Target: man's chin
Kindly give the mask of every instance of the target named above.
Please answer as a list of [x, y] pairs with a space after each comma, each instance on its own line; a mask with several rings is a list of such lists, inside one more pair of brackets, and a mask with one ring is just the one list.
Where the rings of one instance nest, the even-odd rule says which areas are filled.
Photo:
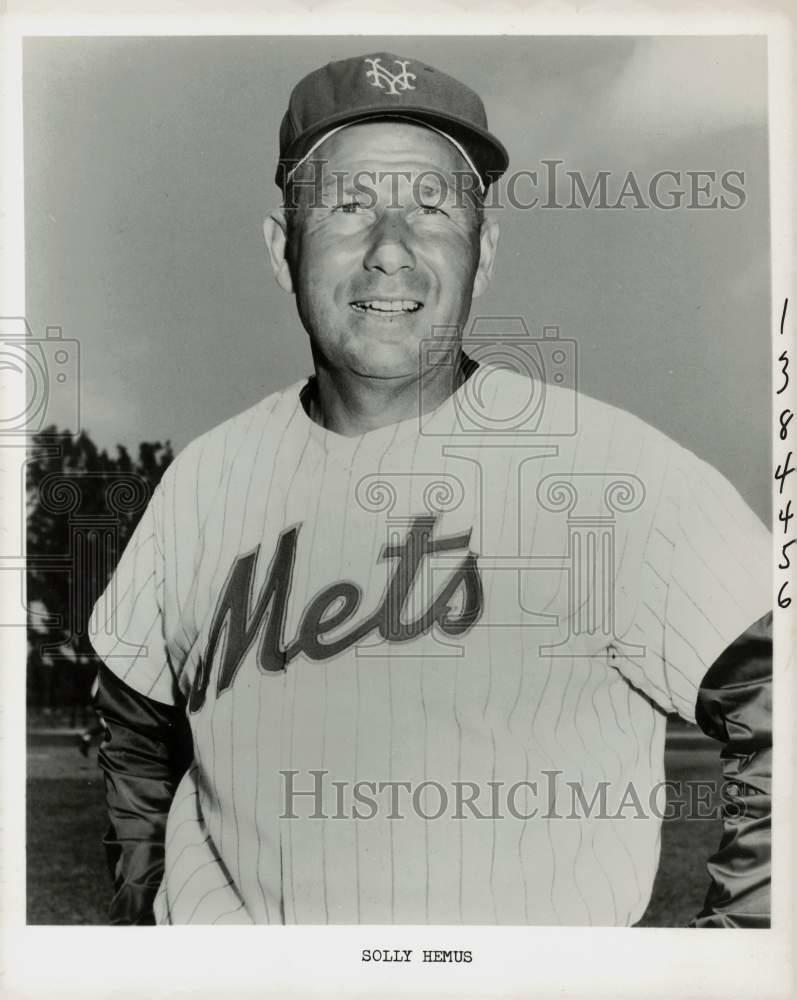
[[378, 379], [406, 379], [419, 376], [419, 358], [418, 347], [415, 343], [410, 349], [406, 343], [399, 345], [380, 343], [370, 343], [366, 350], [359, 352], [350, 360], [350, 368], [363, 377]]
[[364, 378], [386, 381], [392, 380], [396, 381], [401, 380], [406, 381], [418, 377], [418, 366], [416, 361], [413, 365], [379, 365], [371, 363], [361, 362], [351, 368], [356, 374]]

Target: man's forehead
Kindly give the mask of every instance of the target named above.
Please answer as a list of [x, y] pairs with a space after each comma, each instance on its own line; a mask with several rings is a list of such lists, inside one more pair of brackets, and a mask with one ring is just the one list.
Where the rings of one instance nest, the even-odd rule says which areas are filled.
[[324, 173], [354, 172], [364, 170], [388, 171], [398, 169], [418, 174], [429, 171], [432, 178], [435, 171], [449, 176], [469, 169], [468, 164], [455, 147], [446, 138], [423, 126], [402, 122], [381, 121], [355, 124], [344, 128], [329, 136], [317, 149], [313, 158], [316, 164], [325, 168]]
[[336, 168], [329, 164], [309, 164], [309, 169], [316, 171], [310, 178], [321, 191], [359, 189], [365, 184], [371, 189], [383, 188], [396, 191], [397, 186], [421, 193], [454, 190], [461, 186], [466, 190], [474, 189], [475, 184], [462, 183], [461, 178], [467, 168], [454, 172], [427, 165], [416, 165], [412, 164], [387, 166], [382, 163], [362, 161], [347, 168]]

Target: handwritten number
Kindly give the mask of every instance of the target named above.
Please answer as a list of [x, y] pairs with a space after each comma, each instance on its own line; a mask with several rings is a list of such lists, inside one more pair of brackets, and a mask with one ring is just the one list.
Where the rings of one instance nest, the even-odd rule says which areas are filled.
[[792, 453], [790, 450], [787, 454], [785, 463], [783, 466], [779, 465], [777, 466], [774, 479], [779, 482], [779, 495], [782, 495], [784, 484], [789, 475], [795, 471], [795, 468], [790, 464], [792, 459]]
[[[788, 451], [784, 464], [776, 466], [775, 479], [779, 485], [779, 495], [783, 495], [783, 486], [787, 478], [795, 469], [791, 466], [792, 452]], [[794, 414], [788, 407], [779, 412], [779, 439], [786, 442], [788, 435], [788, 428]], [[778, 520], [783, 526], [783, 533], [788, 534], [789, 524], [794, 515], [791, 510], [792, 502], [788, 498], [785, 508], [781, 507], [778, 512]], [[777, 595], [777, 601], [779, 609], [788, 609], [793, 601], [787, 593], [790, 581], [787, 579], [782, 582]], [[787, 351], [783, 351], [778, 359], [782, 366], [783, 385], [777, 390], [776, 395], [780, 395], [788, 386], [790, 381], [788, 372], [789, 356]], [[781, 550], [781, 561], [777, 567], [781, 570], [788, 570], [791, 565], [788, 549], [797, 539], [791, 539], [783, 544]], [[780, 336], [784, 333], [787, 310], [789, 301], [787, 297], [784, 301], [780, 324]]]
[[[778, 565], [778, 569], [785, 570], [790, 568], [790, 560], [788, 554], [788, 548], [795, 543], [796, 539], [792, 539], [783, 545], [781, 551], [782, 561]], [[785, 565], [783, 564], [783, 560], [785, 560]]]
[[778, 360], [783, 363], [783, 367], [781, 373], [784, 377], [784, 384], [776, 391], [776, 395], [780, 394], [789, 386], [789, 378], [788, 371], [789, 359], [788, 354], [785, 350], [779, 357]]
[[778, 513], [778, 519], [783, 525], [783, 531], [785, 535], [788, 532], [789, 528], [789, 522], [794, 516], [791, 510], [792, 501], [789, 499], [785, 508], [781, 508]]

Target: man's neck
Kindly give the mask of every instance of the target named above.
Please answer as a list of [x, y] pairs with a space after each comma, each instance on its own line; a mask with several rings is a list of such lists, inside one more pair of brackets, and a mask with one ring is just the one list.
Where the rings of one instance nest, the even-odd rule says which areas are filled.
[[344, 436], [355, 436], [423, 414], [437, 408], [457, 390], [478, 365], [461, 352], [455, 366], [438, 366], [420, 377], [414, 376], [403, 379], [376, 379], [341, 373], [318, 365], [306, 398], [306, 407], [309, 417], [327, 429]]

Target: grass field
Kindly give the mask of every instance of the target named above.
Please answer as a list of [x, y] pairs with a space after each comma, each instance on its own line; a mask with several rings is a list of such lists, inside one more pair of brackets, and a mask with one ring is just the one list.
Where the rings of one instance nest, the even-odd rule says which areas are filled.
[[[94, 753], [84, 760], [69, 737], [33, 732], [29, 735], [27, 818], [27, 911], [29, 924], [50, 925], [103, 925], [111, 886], [101, 843], [106, 824], [102, 784]], [[664, 821], [663, 825], [661, 861], [650, 904], [639, 926], [682, 926], [700, 909], [707, 886], [705, 860], [719, 843], [720, 829], [718, 820], [702, 819]], [[687, 738], [669, 738], [666, 756], [667, 778], [677, 781], [719, 780], [718, 747], [697, 736]]]

